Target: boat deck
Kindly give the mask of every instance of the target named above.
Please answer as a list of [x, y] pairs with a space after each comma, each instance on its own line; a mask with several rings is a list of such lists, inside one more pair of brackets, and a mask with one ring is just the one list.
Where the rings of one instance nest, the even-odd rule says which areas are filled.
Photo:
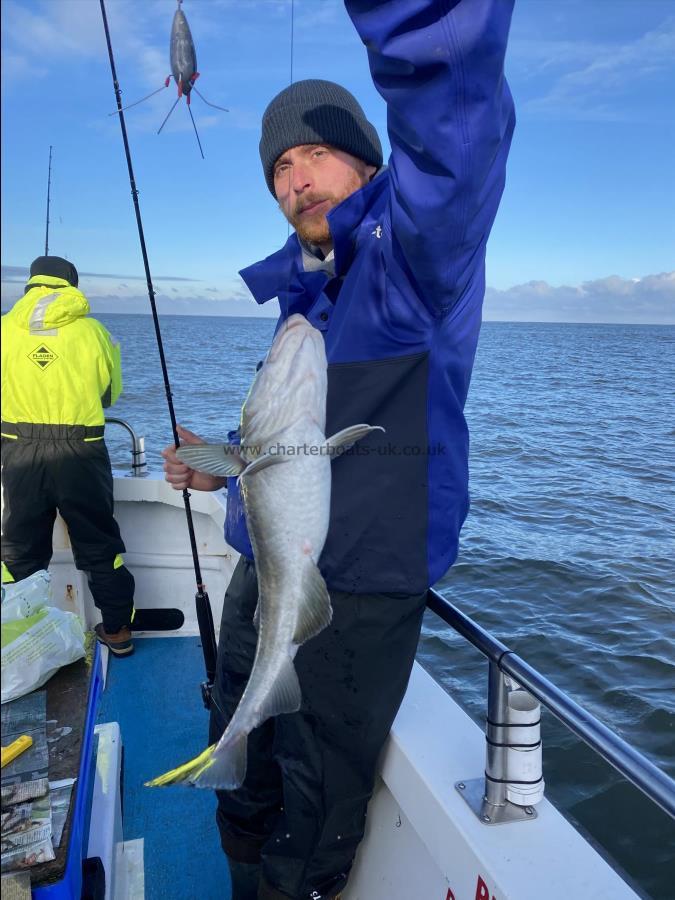
[[204, 677], [203, 659], [198, 638], [136, 638], [136, 652], [129, 659], [109, 661], [106, 684], [102, 697], [99, 722], [118, 721], [124, 747], [123, 812], [125, 840], [144, 838], [145, 880], [145, 900], [228, 900], [231, 896], [229, 872], [220, 844], [215, 823], [215, 802], [213, 792], [177, 787], [151, 789], [143, 786], [145, 781], [191, 758], [206, 747], [208, 715], [202, 705], [199, 686]]

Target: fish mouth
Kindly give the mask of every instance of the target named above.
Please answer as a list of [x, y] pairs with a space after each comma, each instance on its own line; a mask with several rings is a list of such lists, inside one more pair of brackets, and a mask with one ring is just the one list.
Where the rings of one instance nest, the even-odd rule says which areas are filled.
[[284, 323], [277, 335], [270, 350], [268, 357], [268, 362], [274, 362], [279, 356], [283, 346], [288, 338], [304, 331], [306, 336], [300, 340], [299, 347], [303, 344], [305, 340], [311, 336], [312, 327], [308, 320], [303, 316], [297, 313], [290, 316]]
[[310, 324], [308, 320], [303, 316], [296, 313], [287, 318], [284, 324], [282, 331], [285, 333], [294, 328], [304, 325], [309, 326]]

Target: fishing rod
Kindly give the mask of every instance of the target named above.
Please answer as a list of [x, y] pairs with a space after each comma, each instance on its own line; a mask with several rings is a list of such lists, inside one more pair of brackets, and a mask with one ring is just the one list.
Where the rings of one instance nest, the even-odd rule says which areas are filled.
[[[117, 77], [104, 0], [99, 0], [106, 38], [113, 83], [125, 152], [144, 266], [147, 285], [164, 382], [166, 396], [175, 446], [180, 446], [170, 384], [164, 351], [145, 241], [137, 190], [134, 175], [121, 98], [121, 92]], [[197, 588], [195, 599], [198, 624], [201, 640], [207, 679], [201, 686], [203, 702], [206, 708], [210, 708], [212, 690], [215, 677], [217, 651], [212, 612], [209, 597], [203, 584], [188, 490], [184, 489], [182, 493], [186, 515]]]
[[49, 227], [50, 221], [49, 217], [50, 205], [51, 170], [52, 156], [52, 147], [50, 144], [49, 151], [49, 161], [48, 176], [47, 197], [46, 223], [45, 244], [45, 256], [49, 256]]

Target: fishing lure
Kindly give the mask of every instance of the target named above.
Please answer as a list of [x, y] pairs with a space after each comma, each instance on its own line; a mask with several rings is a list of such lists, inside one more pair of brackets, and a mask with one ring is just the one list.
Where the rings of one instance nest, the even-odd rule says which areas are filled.
[[[145, 97], [123, 108], [125, 110], [141, 103], [168, 87], [173, 76], [178, 89], [178, 96], [158, 130], [157, 135], [161, 132], [181, 98], [185, 96], [188, 109], [202, 158], [204, 154], [194, 118], [190, 106], [191, 92], [194, 91], [207, 105], [225, 112], [230, 110], [209, 102], [194, 85], [200, 74], [197, 69], [196, 49], [186, 17], [181, 8], [183, 0], [177, 0], [178, 6], [173, 18], [170, 41], [170, 60], [171, 74], [167, 76], [164, 85]], [[118, 115], [117, 111], [109, 115]]]

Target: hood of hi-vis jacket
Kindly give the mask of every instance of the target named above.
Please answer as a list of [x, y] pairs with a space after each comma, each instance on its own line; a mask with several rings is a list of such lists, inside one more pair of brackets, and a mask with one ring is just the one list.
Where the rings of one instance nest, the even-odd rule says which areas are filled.
[[105, 424], [103, 408], [117, 401], [122, 387], [120, 349], [103, 325], [87, 315], [91, 309], [85, 296], [63, 279], [37, 275], [28, 282], [26, 293], [2, 319], [2, 419], [4, 423], [98, 426]]

